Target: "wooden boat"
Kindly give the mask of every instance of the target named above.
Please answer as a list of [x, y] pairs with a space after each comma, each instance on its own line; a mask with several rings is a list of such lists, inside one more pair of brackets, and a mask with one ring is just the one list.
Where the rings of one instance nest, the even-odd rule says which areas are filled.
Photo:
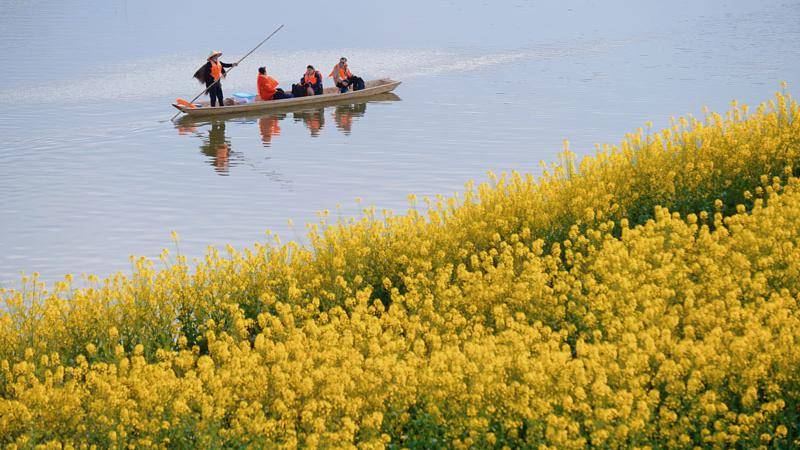
[[389, 92], [381, 94], [375, 94], [365, 98], [349, 98], [344, 95], [339, 95], [333, 100], [327, 101], [323, 104], [314, 104], [308, 105], [298, 104], [285, 106], [277, 109], [246, 111], [235, 114], [228, 114], [220, 116], [212, 115], [199, 116], [187, 115], [183, 115], [174, 121], [176, 127], [208, 125], [220, 120], [245, 123], [253, 121], [266, 116], [281, 116], [290, 113], [294, 113], [308, 111], [317, 111], [322, 108], [327, 108], [356, 105], [366, 103], [396, 102], [402, 100], [396, 93]]
[[365, 89], [357, 91], [349, 91], [345, 93], [340, 93], [337, 87], [327, 87], [321, 95], [264, 101], [258, 100], [251, 103], [245, 103], [219, 107], [210, 107], [209, 102], [195, 102], [203, 106], [193, 108], [173, 103], [172, 105], [179, 110], [189, 116], [195, 117], [231, 114], [244, 114], [252, 112], [257, 112], [295, 108], [301, 106], [323, 106], [330, 103], [336, 103], [345, 100], [359, 99], [387, 93], [393, 91], [401, 82], [388, 79], [378, 79], [365, 82]]

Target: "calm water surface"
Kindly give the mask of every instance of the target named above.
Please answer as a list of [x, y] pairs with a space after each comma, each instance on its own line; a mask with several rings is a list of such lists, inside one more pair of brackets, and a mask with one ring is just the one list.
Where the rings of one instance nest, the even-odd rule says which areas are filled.
[[[752, 104], [770, 97], [785, 79], [794, 93], [800, 84], [800, 2], [794, 1], [625, 2], [621, 1], [469, 1], [351, 2], [352, 7], [338, 9], [330, 2], [306, 2], [318, 11], [310, 17], [291, 17], [291, 3], [245, 1], [227, 4], [203, 0], [165, 2], [0, 0], [0, 38], [7, 56], [0, 95], [0, 284], [14, 286], [21, 273], [40, 272], [49, 282], [69, 273], [106, 273], [129, 270], [128, 254], [155, 256], [165, 247], [171, 248], [170, 231], [178, 231], [182, 253], [200, 257], [208, 245], [246, 246], [264, 239], [267, 228], [287, 239], [303, 239], [305, 223], [316, 220], [317, 211], [340, 208], [341, 217], [358, 214], [357, 198], [380, 209], [405, 210], [407, 194], [448, 195], [461, 191], [466, 180], [485, 180], [487, 170], [538, 172], [538, 161], [553, 161], [565, 138], [579, 154], [591, 154], [594, 143], [613, 142], [650, 119], [664, 127], [672, 116], [700, 112], [703, 105], [722, 111], [733, 98]], [[285, 88], [311, 63], [327, 73], [340, 55], [348, 55], [353, 71], [367, 78], [389, 76], [404, 81], [394, 96], [314, 110], [204, 122], [169, 121], [174, 97], [191, 98], [200, 88], [190, 77], [211, 49], [222, 49], [226, 63], [237, 59], [282, 22], [287, 27], [224, 80], [225, 94], [255, 91], [256, 68], [264, 64]]]

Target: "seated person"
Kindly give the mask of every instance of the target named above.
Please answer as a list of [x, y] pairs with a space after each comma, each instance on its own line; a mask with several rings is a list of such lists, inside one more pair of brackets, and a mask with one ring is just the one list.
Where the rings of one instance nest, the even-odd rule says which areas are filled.
[[316, 71], [313, 66], [308, 65], [306, 71], [299, 84], [293, 85], [292, 91], [293, 95], [297, 97], [306, 96], [321, 95], [323, 92], [322, 77], [319, 71]]
[[352, 86], [354, 91], [364, 89], [364, 82], [362, 78], [353, 75], [348, 68], [347, 58], [341, 57], [338, 64], [335, 65], [329, 76], [334, 78], [335, 85], [340, 89], [340, 93], [345, 93]]
[[271, 100], [276, 99], [291, 98], [292, 94], [286, 94], [282, 89], [278, 88], [278, 81], [267, 75], [265, 66], [258, 69], [259, 74], [257, 81], [258, 92], [261, 100]]

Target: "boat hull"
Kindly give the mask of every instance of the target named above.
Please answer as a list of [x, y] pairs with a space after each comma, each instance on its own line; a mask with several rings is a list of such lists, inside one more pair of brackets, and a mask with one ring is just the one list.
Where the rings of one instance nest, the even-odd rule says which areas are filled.
[[297, 108], [299, 106], [322, 105], [330, 103], [336, 103], [346, 100], [365, 98], [393, 91], [402, 82], [386, 79], [367, 81], [365, 89], [358, 91], [350, 91], [346, 93], [339, 93], [338, 89], [334, 87], [325, 89], [323, 95], [264, 101], [258, 101], [251, 103], [217, 107], [206, 106], [193, 108], [173, 103], [173, 106], [188, 116], [195, 117], [202, 117], [235, 114], [245, 114], [253, 112], [257, 112]]

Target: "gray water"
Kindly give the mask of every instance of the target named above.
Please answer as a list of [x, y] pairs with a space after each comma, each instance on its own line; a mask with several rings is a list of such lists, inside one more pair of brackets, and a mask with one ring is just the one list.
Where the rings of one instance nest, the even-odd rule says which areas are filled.
[[[330, 2], [302, 2], [310, 12], [296, 10], [296, 3], [122, 0], [84, 1], [0, 0], [0, 36], [6, 60], [0, 97], [0, 285], [14, 285], [22, 273], [40, 272], [49, 282], [68, 274], [129, 271], [128, 255], [156, 256], [162, 248], [174, 248], [169, 232], [179, 232], [181, 252], [196, 258], [210, 245], [243, 247], [265, 239], [268, 229], [287, 239], [304, 240], [304, 223], [317, 221], [317, 212], [328, 209], [343, 217], [356, 214], [364, 204], [404, 212], [408, 195], [449, 195], [461, 191], [466, 180], [485, 181], [487, 171], [539, 172], [539, 161], [554, 161], [566, 138], [578, 154], [592, 154], [595, 143], [613, 143], [648, 120], [665, 127], [672, 115], [699, 114], [703, 106], [723, 111], [733, 99], [752, 104], [769, 98], [785, 80], [793, 93], [800, 84], [800, 3], [793, 1], [626, 2], [622, 1], [466, 1], [350, 2], [342, 9]], [[235, 61], [282, 22], [286, 27], [224, 80], [224, 93], [255, 92], [256, 68], [264, 64], [285, 88], [299, 78], [306, 64], [315, 64], [326, 74], [341, 55], [348, 55], [353, 72], [366, 78], [388, 76], [403, 81], [395, 97], [310, 111], [194, 123], [170, 122], [175, 97], [191, 98], [201, 87], [190, 77], [212, 49], [224, 51], [222, 61]]]

